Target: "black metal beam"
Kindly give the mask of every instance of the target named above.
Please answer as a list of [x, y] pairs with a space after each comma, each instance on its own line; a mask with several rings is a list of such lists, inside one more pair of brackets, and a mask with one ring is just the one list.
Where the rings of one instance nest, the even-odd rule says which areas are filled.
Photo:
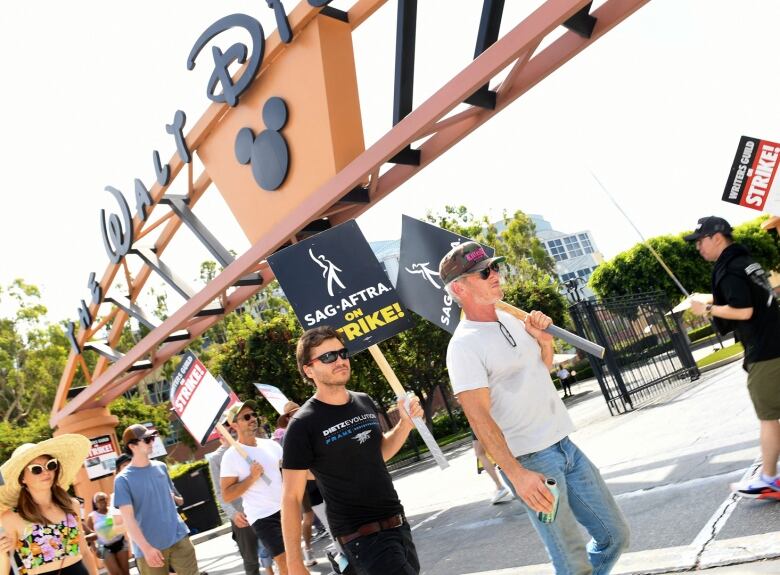
[[297, 241], [299, 241], [327, 230], [333, 227], [328, 219], [319, 218], [310, 222], [296, 234]]
[[350, 203], [365, 204], [370, 203], [369, 188], [358, 185], [339, 199], [339, 202], [344, 203]]
[[[186, 196], [170, 195], [163, 196], [159, 203], [169, 205], [182, 222], [186, 225], [223, 268], [232, 263], [235, 258], [218, 240], [188, 206], [189, 201]], [[239, 286], [254, 285], [262, 285], [263, 280], [260, 274], [253, 273], [243, 277], [233, 285]]]
[[[124, 357], [124, 354], [108, 346], [105, 340], [100, 340], [96, 341], [85, 342], [84, 349], [93, 350], [110, 361], [115, 362]], [[152, 362], [147, 359], [143, 359], [134, 363], [128, 370], [130, 372], [148, 369], [152, 368]]]
[[[497, 41], [499, 33], [504, 7], [504, 0], [484, 0], [477, 39], [474, 54], [474, 60], [480, 55], [489, 47]], [[495, 109], [496, 101], [496, 92], [489, 90], [489, 84], [485, 84], [465, 100], [465, 103], [491, 110]]]
[[[417, 0], [398, 0], [397, 15], [393, 114], [393, 125], [397, 124], [412, 111], [413, 105], [414, 72], [416, 37], [417, 7]], [[407, 146], [388, 161], [392, 163], [419, 166], [420, 162], [420, 152]]]
[[594, 16], [590, 15], [590, 9], [592, 5], [592, 2], [589, 3], [562, 24], [563, 26], [588, 40], [591, 36], [597, 20]]
[[321, 15], [333, 18], [342, 22], [349, 23], [348, 13], [344, 11], [328, 6], [324, 6], [320, 11]]

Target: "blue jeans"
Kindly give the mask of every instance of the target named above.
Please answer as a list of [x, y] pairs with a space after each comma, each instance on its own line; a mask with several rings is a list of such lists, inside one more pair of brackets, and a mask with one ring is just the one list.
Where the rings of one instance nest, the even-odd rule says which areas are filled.
[[[531, 522], [542, 539], [557, 574], [564, 575], [607, 575], [629, 543], [629, 528], [623, 515], [598, 470], [569, 438], [564, 439], [541, 451], [517, 457], [522, 466], [556, 480], [559, 490], [559, 505], [556, 519], [551, 523], [542, 523], [535, 512], [526, 506]], [[592, 538], [586, 545], [577, 524], [584, 526]], [[514, 493], [514, 488], [502, 472], [503, 477]]]

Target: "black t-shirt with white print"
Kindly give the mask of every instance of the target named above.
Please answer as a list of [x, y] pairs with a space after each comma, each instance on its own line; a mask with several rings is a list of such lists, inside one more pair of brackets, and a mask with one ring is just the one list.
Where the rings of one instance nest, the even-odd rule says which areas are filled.
[[330, 405], [311, 397], [290, 420], [284, 439], [283, 469], [310, 469], [315, 476], [326, 505], [329, 524], [334, 536], [349, 535], [362, 525], [401, 513], [403, 509], [382, 456], [381, 445], [383, 436], [376, 409], [370, 397], [366, 394], [349, 391], [350, 400], [345, 405]]

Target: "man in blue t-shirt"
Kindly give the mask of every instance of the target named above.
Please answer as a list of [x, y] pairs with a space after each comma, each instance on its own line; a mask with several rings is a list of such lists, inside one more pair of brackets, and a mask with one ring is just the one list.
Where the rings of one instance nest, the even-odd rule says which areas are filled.
[[195, 550], [188, 536], [188, 530], [177, 511], [173, 496], [174, 488], [164, 463], [149, 460], [156, 434], [141, 424], [133, 424], [124, 431], [122, 439], [126, 450], [132, 457], [131, 462], [115, 479], [114, 504], [120, 511], [131, 539], [136, 562], [141, 575], [167, 575], [170, 567], [179, 575], [199, 575]]

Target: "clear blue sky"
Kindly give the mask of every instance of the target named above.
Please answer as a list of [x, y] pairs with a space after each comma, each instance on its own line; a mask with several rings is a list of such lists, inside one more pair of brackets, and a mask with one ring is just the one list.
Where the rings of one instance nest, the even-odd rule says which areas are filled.
[[[740, 134], [780, 139], [780, 84], [776, 72], [776, 39], [780, 4], [761, 0], [651, 0], [649, 4], [358, 220], [369, 240], [397, 238], [403, 213], [418, 217], [449, 204], [465, 204], [477, 215], [519, 210], [544, 215], [559, 230], [591, 229], [601, 251], [609, 258], [637, 242], [635, 234], [592, 180], [591, 171], [597, 174], [647, 237], [691, 228], [699, 216], [716, 213], [737, 223], [758, 214], [719, 201]], [[268, 31], [274, 28], [273, 14], [263, 2], [242, 0], [111, 3], [64, 3], [47, 0], [5, 5], [0, 50], [4, 70], [2, 159], [3, 173], [0, 286], [19, 276], [41, 286], [51, 319], [74, 318], [78, 300], [85, 297], [88, 272], [103, 272], [107, 262], [98, 227], [99, 209], [114, 207], [103, 186], [114, 185], [130, 196], [135, 176], [151, 184], [151, 151], [158, 148], [166, 159], [175, 149], [164, 129], [178, 107], [186, 111], [191, 125], [206, 107], [205, 88], [208, 70], [186, 71], [185, 60], [193, 41], [214, 19], [238, 11], [258, 16]], [[419, 104], [470, 61], [482, 2], [442, 0], [420, 2], [415, 102]], [[366, 142], [374, 143], [391, 125], [395, 0], [391, 0], [354, 35]], [[227, 246], [241, 252], [248, 246], [215, 190], [210, 191], [196, 210]], [[166, 256], [185, 279], [195, 279], [199, 262], [209, 257], [194, 239], [181, 232]], [[540, 2], [513, 0], [507, 3], [502, 34]], [[352, 2], [337, 0], [333, 5], [344, 8]]]

